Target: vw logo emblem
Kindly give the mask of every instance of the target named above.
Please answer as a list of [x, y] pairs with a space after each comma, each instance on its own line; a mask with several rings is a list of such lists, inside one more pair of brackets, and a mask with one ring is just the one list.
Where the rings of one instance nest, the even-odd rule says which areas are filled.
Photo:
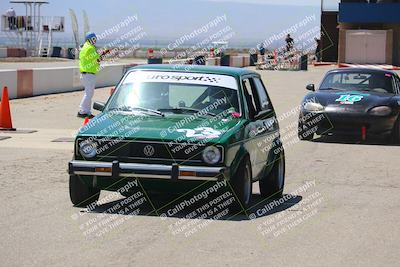
[[144, 154], [149, 157], [153, 156], [155, 152], [155, 151], [154, 147], [150, 145], [146, 145], [143, 150]]

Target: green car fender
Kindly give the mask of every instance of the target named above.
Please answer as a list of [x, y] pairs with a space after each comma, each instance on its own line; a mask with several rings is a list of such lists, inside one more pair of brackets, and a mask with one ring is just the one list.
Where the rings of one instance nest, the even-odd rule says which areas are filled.
[[241, 144], [230, 166], [230, 179], [233, 179], [238, 170], [238, 169], [240, 165], [245, 159], [246, 157], [250, 157], [250, 154], [245, 147], [244, 144]]
[[279, 160], [280, 155], [284, 148], [282, 143], [279, 137], [278, 137], [272, 142], [276, 145], [269, 151], [268, 157], [268, 161], [264, 170], [263, 176], [261, 177], [265, 178], [268, 177], [268, 176], [272, 170], [277, 160]]

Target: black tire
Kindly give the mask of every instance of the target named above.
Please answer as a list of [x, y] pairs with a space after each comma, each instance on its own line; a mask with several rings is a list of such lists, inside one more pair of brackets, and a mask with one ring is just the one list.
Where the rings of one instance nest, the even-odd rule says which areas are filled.
[[299, 140], [310, 141], [314, 139], [314, 133], [312, 132], [308, 132], [309, 130], [310, 129], [301, 122], [299, 122], [298, 127], [298, 136]]
[[95, 202], [99, 199], [100, 191], [101, 190], [86, 185], [83, 181], [82, 178], [76, 175], [70, 175], [69, 184], [69, 189], [71, 202], [77, 207], [85, 207]]
[[400, 113], [398, 117], [398, 118], [394, 126], [392, 133], [392, 142], [395, 144], [400, 144]]
[[237, 208], [244, 209], [242, 208], [247, 209], [248, 208], [251, 202], [252, 192], [252, 175], [251, 164], [248, 158], [245, 158], [240, 165], [236, 173], [233, 178], [232, 183], [232, 185], [236, 198], [240, 203], [240, 207]]
[[282, 147], [282, 152], [278, 155], [278, 159], [276, 160], [272, 169], [268, 176], [264, 177], [259, 182], [260, 191], [261, 195], [265, 198], [281, 198], [283, 194], [284, 187], [285, 181], [285, 155]]

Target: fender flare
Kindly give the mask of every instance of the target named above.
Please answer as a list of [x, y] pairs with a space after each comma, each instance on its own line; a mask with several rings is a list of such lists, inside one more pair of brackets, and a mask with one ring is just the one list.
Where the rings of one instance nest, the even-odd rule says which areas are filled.
[[235, 158], [232, 162], [230, 169], [230, 179], [232, 180], [237, 172], [239, 167], [243, 160], [245, 160], [247, 157], [250, 162], [250, 154], [243, 145], [241, 145], [237, 153]]

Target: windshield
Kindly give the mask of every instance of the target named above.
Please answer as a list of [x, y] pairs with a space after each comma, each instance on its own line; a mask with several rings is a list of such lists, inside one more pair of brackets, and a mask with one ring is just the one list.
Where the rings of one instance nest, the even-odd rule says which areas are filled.
[[324, 80], [319, 90], [326, 90], [330, 89], [339, 90], [351, 90], [372, 91], [384, 93], [394, 93], [393, 85], [394, 79], [393, 75], [389, 73], [378, 72], [374, 73], [369, 72], [343, 72], [339, 73], [333, 73], [329, 74]]
[[190, 76], [189, 79], [176, 79], [176, 75], [172, 80], [167, 78], [159, 82], [155, 82], [148, 78], [155, 78], [147, 71], [145, 79], [140, 78], [137, 74], [132, 73], [133, 77], [128, 76], [122, 83], [116, 91], [107, 109], [111, 110], [120, 109], [126, 111], [130, 110], [141, 111], [149, 110], [154, 111], [160, 111], [164, 113], [178, 113], [183, 114], [203, 111], [204, 115], [216, 115], [225, 111], [235, 112], [239, 112], [238, 90], [214, 85], [215, 82], [201, 82], [204, 84], [197, 84], [192, 78], [196, 76]]

